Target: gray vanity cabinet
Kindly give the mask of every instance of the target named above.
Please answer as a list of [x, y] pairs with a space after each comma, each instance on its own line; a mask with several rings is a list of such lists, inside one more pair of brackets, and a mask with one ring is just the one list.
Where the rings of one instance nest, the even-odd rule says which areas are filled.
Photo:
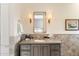
[[60, 56], [61, 54], [61, 49], [60, 44], [21, 44], [20, 47], [20, 56]]

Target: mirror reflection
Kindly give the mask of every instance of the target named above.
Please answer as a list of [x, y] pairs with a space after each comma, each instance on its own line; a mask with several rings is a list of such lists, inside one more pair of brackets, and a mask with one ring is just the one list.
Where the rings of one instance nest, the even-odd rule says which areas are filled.
[[37, 33], [44, 33], [45, 31], [45, 17], [46, 13], [44, 12], [34, 12], [34, 32]]

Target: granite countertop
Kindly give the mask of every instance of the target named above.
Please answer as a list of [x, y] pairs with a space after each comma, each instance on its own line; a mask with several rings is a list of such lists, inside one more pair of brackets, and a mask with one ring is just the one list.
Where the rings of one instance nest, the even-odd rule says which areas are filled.
[[48, 39], [44, 40], [40, 40], [36, 39], [38, 40], [30, 39], [32, 40], [24, 40], [18, 43], [21, 44], [54, 44], [57, 43], [55, 44], [60, 43], [62, 42], [59, 40], [52, 40]]

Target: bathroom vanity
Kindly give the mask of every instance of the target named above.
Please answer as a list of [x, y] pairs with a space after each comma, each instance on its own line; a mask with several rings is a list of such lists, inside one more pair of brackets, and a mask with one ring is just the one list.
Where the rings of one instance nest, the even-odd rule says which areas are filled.
[[24, 40], [19, 43], [20, 47], [20, 56], [60, 56], [61, 54], [61, 41], [55, 40]]

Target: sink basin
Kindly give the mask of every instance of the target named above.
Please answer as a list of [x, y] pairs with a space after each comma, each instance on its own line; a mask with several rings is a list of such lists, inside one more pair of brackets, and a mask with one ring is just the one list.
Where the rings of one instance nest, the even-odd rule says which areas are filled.
[[45, 40], [34, 40], [34, 42], [45, 42]]

